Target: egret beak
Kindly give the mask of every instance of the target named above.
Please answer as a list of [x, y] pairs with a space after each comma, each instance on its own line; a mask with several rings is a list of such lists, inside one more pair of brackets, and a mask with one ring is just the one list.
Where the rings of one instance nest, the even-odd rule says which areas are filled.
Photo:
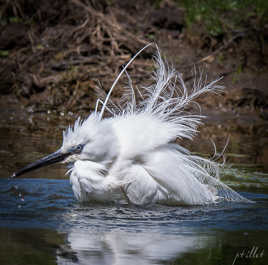
[[63, 161], [64, 159], [68, 157], [71, 153], [63, 153], [59, 150], [55, 152], [36, 161], [28, 165], [16, 172], [10, 177], [13, 178], [14, 178], [19, 176], [36, 169], [52, 164]]

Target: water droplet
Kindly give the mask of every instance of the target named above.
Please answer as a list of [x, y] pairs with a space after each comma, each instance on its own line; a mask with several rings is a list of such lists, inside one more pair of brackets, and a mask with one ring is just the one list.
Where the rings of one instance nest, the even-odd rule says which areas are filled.
[[25, 200], [23, 195], [20, 191], [18, 195], [18, 196], [21, 202], [22, 200], [24, 203]]

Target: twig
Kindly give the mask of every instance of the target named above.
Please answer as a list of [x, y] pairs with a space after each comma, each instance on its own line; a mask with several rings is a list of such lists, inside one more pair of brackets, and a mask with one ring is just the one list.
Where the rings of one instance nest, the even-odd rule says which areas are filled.
[[[116, 33], [117, 32], [123, 31], [122, 30], [121, 26], [117, 23], [116, 19], [109, 19], [113, 16], [111, 16], [108, 18], [103, 14], [94, 9], [93, 9], [89, 6], [86, 5], [78, 0], [71, 0], [72, 3], [83, 8], [88, 12], [92, 15], [91, 16], [95, 17], [99, 19], [103, 22], [110, 28], [110, 27], [114, 29]], [[123, 41], [127, 41], [127, 40], [131, 39], [135, 40], [144, 45], [147, 45], [148, 43], [147, 41], [143, 40], [126, 30], [124, 30], [124, 33], [125, 37], [121, 36], [120, 36]]]
[[209, 55], [201, 59], [197, 62], [197, 64], [205, 61], [209, 59], [209, 57], [214, 56], [222, 50], [227, 48], [231, 43], [239, 37], [246, 35], [245, 34], [245, 32], [241, 32], [243, 33], [240, 33], [233, 37], [229, 40], [223, 45], [219, 48]]
[[186, 68], [191, 67], [195, 65], [199, 64], [208, 60], [217, 54], [224, 49], [225, 49], [235, 40], [240, 37], [245, 36], [245, 32], [242, 32], [238, 34], [233, 37], [229, 40], [223, 45], [213, 52], [205, 57], [204, 57], [196, 62], [194, 63], [189, 64], [185, 66], [182, 66], [182, 68]]

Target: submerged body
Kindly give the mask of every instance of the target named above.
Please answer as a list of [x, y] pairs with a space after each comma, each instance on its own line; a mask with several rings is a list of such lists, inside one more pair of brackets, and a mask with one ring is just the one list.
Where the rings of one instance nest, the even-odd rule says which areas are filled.
[[[115, 81], [106, 99], [100, 112], [96, 111], [83, 121], [78, 119], [73, 128], [69, 127], [64, 134], [62, 147], [55, 153], [28, 166], [12, 176], [17, 176], [42, 165], [62, 161], [72, 165], [69, 171], [71, 184], [76, 198], [80, 201], [117, 202], [125, 201], [137, 205], [145, 205], [155, 203], [174, 205], [202, 205], [217, 202], [223, 200], [243, 202], [249, 202], [219, 180], [217, 163], [192, 154], [181, 146], [175, 143], [176, 140], [192, 139], [197, 132], [197, 128], [203, 117], [199, 114], [190, 114], [185, 111], [186, 106], [192, 103], [197, 96], [219, 88], [215, 81], [205, 85], [201, 78], [194, 83], [194, 86], [189, 92], [185, 85], [180, 74], [174, 70], [166, 67], [158, 51], [156, 58], [157, 69], [154, 75], [154, 84], [143, 91], [142, 95], [139, 90], [135, 91], [129, 78], [130, 100], [122, 107], [108, 109], [112, 114], [109, 118], [102, 119], [104, 110], [108, 108], [107, 103]], [[141, 101], [136, 101], [136, 93], [140, 94]]]

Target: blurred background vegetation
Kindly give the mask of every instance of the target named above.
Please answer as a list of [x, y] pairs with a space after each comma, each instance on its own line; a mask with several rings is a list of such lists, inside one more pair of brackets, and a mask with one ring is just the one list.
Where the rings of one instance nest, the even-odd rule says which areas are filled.
[[226, 33], [234, 33], [232, 32], [247, 30], [251, 24], [255, 30], [262, 30], [262, 29], [268, 21], [268, 2], [264, 0], [223, 0], [225, 1], [217, 0], [180, 0], [182, 1], [176, 0], [177, 3], [185, 8], [186, 12], [185, 21], [189, 29], [195, 23], [199, 24], [203, 24], [208, 33], [214, 36], [220, 35]]
[[[15, 114], [11, 117], [8, 111], [6, 120], [3, 115], [0, 122], [6, 126], [14, 126], [14, 120], [23, 113], [22, 120], [26, 122], [30, 114], [30, 120], [27, 124], [31, 130], [55, 131], [54, 126], [48, 126], [48, 121], [58, 125], [58, 119], [62, 118], [66, 123], [71, 122], [79, 115], [86, 115], [93, 110], [97, 98], [104, 98], [112, 83], [122, 66], [142, 47], [151, 42], [156, 42], [165, 58], [181, 72], [189, 88], [194, 78], [193, 68], [204, 70], [210, 78], [224, 77], [222, 82], [226, 88], [220, 97], [212, 95], [199, 99], [204, 113], [210, 115], [211, 126], [202, 127], [201, 135], [205, 138], [211, 138], [219, 146], [224, 146], [226, 138], [231, 134], [230, 149], [234, 154], [231, 160], [245, 163], [249, 161], [268, 165], [268, 88], [268, 0], [262, 0], [130, 0], [126, 1], [118, 0], [1, 0], [0, 6], [0, 106], [2, 110], [12, 110]], [[147, 49], [135, 61], [128, 70], [135, 86], [147, 85], [150, 80], [151, 73], [154, 68], [152, 59], [155, 49]], [[126, 81], [123, 77], [113, 92], [112, 99], [115, 103], [119, 102], [125, 90]], [[207, 140], [199, 140], [198, 145], [193, 146], [195, 151], [205, 153]], [[46, 121], [39, 122], [44, 116]]]
[[[268, 0], [157, 0], [144, 1], [94, 0], [39, 0], [2, 0], [0, 7], [0, 94], [14, 95], [20, 103], [38, 110], [53, 108], [53, 109], [88, 110], [92, 108], [97, 90], [98, 96], [103, 96], [123, 64], [140, 48], [154, 40], [169, 59], [183, 72], [187, 73], [195, 65], [204, 63], [209, 73], [218, 72], [219, 75], [228, 76], [226, 83], [229, 87], [236, 83], [238, 96], [247, 98], [235, 103], [235, 107], [245, 103], [261, 107], [261, 117], [266, 117], [262, 110], [267, 107], [264, 85], [266, 81], [267, 69], [268, 15]], [[148, 79], [148, 73], [152, 70], [151, 51], [146, 51], [136, 62], [141, 66], [134, 69], [130, 68], [130, 72], [135, 76], [138, 83]], [[254, 83], [256, 78], [261, 81], [259, 87], [252, 87], [250, 80]], [[249, 87], [255, 91], [251, 92], [238, 91]], [[113, 96], [120, 97], [120, 90]], [[103, 83], [99, 87], [99, 79]]]

